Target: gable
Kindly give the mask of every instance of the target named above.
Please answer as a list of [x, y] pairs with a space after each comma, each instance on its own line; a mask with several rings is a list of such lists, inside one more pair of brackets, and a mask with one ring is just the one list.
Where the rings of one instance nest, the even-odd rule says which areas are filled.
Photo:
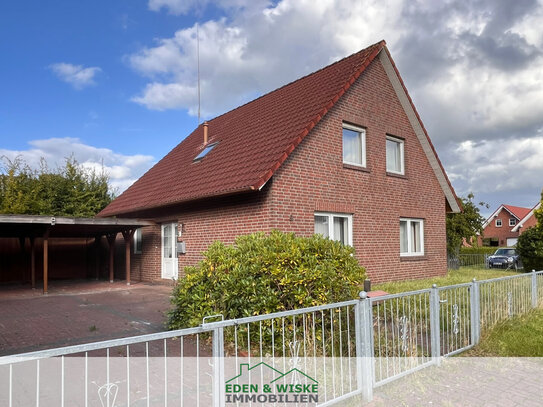
[[[209, 144], [217, 143], [214, 149], [196, 163], [193, 159], [205, 148], [202, 124], [167, 155], [101, 212], [97, 216], [125, 215], [141, 210], [162, 207], [204, 198], [223, 196], [261, 189], [299, 144], [330, 110], [377, 56], [388, 55], [384, 40], [363, 50], [209, 121]], [[420, 128], [420, 138], [428, 158], [443, 190], [452, 211], [460, 211], [456, 197], [418, 116], [414, 113], [412, 122]], [[407, 97], [408, 103], [403, 108], [415, 110]], [[405, 89], [395, 88], [398, 93], [406, 95]], [[397, 73], [388, 73], [390, 78], [399, 78]]]

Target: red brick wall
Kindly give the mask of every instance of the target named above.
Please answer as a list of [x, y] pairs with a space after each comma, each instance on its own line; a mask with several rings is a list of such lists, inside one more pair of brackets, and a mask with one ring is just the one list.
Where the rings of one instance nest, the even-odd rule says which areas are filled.
[[[407, 279], [446, 274], [445, 197], [413, 130], [379, 61], [376, 59], [337, 104], [297, 148], [262, 190], [242, 196], [203, 201], [192, 205], [145, 213], [131, 214], [161, 222], [175, 219], [184, 225], [183, 239], [186, 243], [187, 254], [179, 256], [180, 276], [184, 266], [195, 263], [201, 258], [200, 254], [215, 239], [231, 244], [235, 236], [275, 228], [308, 236], [314, 232], [314, 211], [353, 213], [353, 237], [356, 255], [374, 282], [399, 279]], [[343, 167], [342, 160], [342, 121], [346, 121], [366, 128], [367, 172]], [[424, 218], [425, 256], [409, 260], [399, 259], [399, 217]], [[160, 279], [161, 265], [160, 227], [143, 229], [143, 252], [139, 265], [134, 265], [132, 273], [133, 279], [140, 274], [134, 267], [140, 267], [142, 280]], [[405, 177], [387, 176], [385, 164], [385, 142], [387, 134], [405, 138]]]
[[[499, 238], [499, 246], [506, 246], [507, 242], [507, 238], [515, 238], [519, 236], [519, 232], [514, 232], [510, 231], [515, 227], [513, 226], [509, 226], [509, 219], [513, 217], [507, 210], [502, 209], [498, 214], [497, 217], [493, 218], [491, 221], [483, 231], [483, 238]], [[502, 226], [497, 228], [496, 224], [496, 219], [502, 219]]]
[[[401, 106], [380, 62], [376, 59], [337, 104], [296, 149], [274, 176], [271, 189], [272, 203], [272, 226], [305, 235], [314, 233], [314, 211], [353, 213], [353, 241], [357, 257], [374, 282], [432, 276], [446, 273], [445, 197], [417, 138]], [[367, 171], [344, 168], [342, 160], [342, 124], [343, 120], [366, 129]], [[424, 218], [425, 254], [424, 258], [400, 259], [399, 234], [399, 217]], [[405, 139], [405, 178], [386, 175], [385, 146], [387, 133]]]

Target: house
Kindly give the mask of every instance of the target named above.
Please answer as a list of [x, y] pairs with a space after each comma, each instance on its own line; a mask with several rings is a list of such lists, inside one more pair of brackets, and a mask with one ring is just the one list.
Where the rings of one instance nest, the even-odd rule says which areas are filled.
[[488, 246], [504, 246], [511, 247], [516, 245], [520, 231], [517, 227], [523, 219], [527, 217], [532, 209], [528, 208], [502, 204], [487, 219], [483, 225], [483, 235], [478, 237], [479, 245]]
[[518, 232], [520, 236], [521, 233], [527, 229], [537, 224], [537, 220], [534, 214], [534, 212], [540, 208], [541, 206], [541, 202], [538, 202], [530, 211], [528, 214], [521, 219], [520, 220], [512, 230], [512, 232]]
[[374, 281], [414, 278], [445, 274], [447, 270], [445, 212], [460, 212], [460, 205], [432, 144], [385, 44], [381, 42], [319, 70], [200, 125], [177, 146], [98, 215], [102, 217], [127, 217], [151, 220], [160, 225], [141, 229], [135, 237], [137, 250], [132, 255], [132, 277], [147, 280], [171, 279], [182, 275], [184, 266], [194, 264], [201, 259], [201, 253], [216, 239], [230, 244], [238, 235], [275, 229], [306, 235], [317, 233], [353, 246], [357, 257]]

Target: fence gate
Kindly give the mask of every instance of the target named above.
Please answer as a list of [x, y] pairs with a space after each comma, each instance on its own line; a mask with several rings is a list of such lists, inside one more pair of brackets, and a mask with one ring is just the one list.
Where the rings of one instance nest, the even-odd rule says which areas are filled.
[[462, 352], [473, 345], [472, 336], [472, 305], [473, 287], [472, 283], [467, 283], [448, 287], [444, 287], [438, 288], [439, 302], [439, 331], [440, 355], [447, 356]]

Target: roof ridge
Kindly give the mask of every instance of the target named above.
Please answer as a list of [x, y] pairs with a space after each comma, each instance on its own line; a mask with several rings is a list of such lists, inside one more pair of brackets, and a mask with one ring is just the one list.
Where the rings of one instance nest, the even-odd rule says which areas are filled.
[[[296, 79], [270, 91], [259, 96], [247, 102], [206, 121], [209, 123], [225, 115], [235, 111], [264, 97], [279, 91], [284, 88], [318, 73], [335, 65], [358, 54], [360, 54], [374, 47], [386, 45], [385, 40], [382, 40], [361, 50], [344, 57], [338, 60], [315, 71], [309, 73], [301, 77]], [[196, 128], [200, 127], [200, 123]]]

